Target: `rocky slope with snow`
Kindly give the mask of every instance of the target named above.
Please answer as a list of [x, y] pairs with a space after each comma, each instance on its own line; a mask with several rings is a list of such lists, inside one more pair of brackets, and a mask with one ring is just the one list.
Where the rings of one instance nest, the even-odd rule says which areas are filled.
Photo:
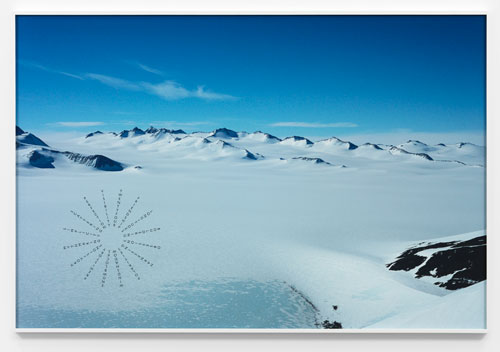
[[[66, 151], [60, 151], [50, 147], [39, 138], [32, 134], [24, 132], [20, 127], [16, 126], [16, 147], [18, 151], [18, 158], [17, 165], [23, 167], [32, 167], [44, 169], [55, 169], [54, 163], [59, 163], [62, 165], [69, 165], [65, 163], [66, 159], [78, 164], [87, 166], [97, 170], [106, 171], [123, 171], [124, 165], [116, 161], [101, 155], [84, 155], [77, 153]], [[97, 131], [94, 135], [102, 133]], [[90, 136], [88, 134], [86, 138]]]

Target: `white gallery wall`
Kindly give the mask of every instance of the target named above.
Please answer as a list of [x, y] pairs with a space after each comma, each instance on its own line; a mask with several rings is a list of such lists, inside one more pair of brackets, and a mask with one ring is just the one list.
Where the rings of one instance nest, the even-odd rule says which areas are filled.
[[[2, 271], [0, 343], [3, 351], [187, 351], [273, 351], [277, 350], [296, 351], [420, 351], [491, 351], [500, 349], [500, 332], [499, 305], [496, 298], [500, 296], [498, 281], [498, 262], [499, 241], [496, 237], [500, 229], [498, 197], [500, 193], [500, 170], [496, 156], [500, 151], [500, 142], [496, 136], [500, 135], [499, 109], [498, 97], [500, 93], [500, 3], [494, 0], [429, 0], [413, 1], [391, 0], [337, 1], [289, 1], [267, 0], [241, 1], [220, 0], [204, 1], [104, 0], [71, 1], [57, 0], [3, 0], [0, 5], [0, 36], [2, 48], [0, 71], [0, 100], [1, 112], [0, 145], [2, 169], [0, 222], [1, 226], [0, 265]], [[443, 334], [340, 334], [336, 333], [320, 334], [134, 334], [19, 334], [15, 332], [15, 153], [14, 135], [15, 117], [15, 54], [14, 17], [16, 13], [23, 14], [136, 14], [207, 14], [274, 13], [347, 14], [352, 13], [375, 14], [392, 14], [411, 13], [426, 14], [471, 13], [488, 15], [488, 61], [487, 180], [488, 288], [488, 334]]]

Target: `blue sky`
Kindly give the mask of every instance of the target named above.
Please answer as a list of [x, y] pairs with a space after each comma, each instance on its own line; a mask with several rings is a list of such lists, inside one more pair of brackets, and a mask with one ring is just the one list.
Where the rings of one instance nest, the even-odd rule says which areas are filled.
[[187, 131], [208, 130], [223, 126], [236, 130], [262, 130], [281, 136], [296, 134], [309, 136], [356, 135], [384, 133], [474, 134], [485, 135], [485, 17], [481, 16], [17, 16], [17, 123], [24, 129], [32, 131], [63, 131], [120, 130], [137, 126], [145, 128], [152, 124], [161, 127], [181, 128]]

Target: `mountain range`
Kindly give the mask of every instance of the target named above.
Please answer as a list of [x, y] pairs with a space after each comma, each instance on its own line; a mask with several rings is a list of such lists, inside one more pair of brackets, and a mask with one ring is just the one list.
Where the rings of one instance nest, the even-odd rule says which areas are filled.
[[225, 128], [219, 128], [209, 132], [199, 132], [187, 133], [181, 129], [175, 130], [150, 126], [146, 131], [137, 127], [119, 132], [108, 132], [96, 131], [88, 134], [76, 143], [75, 148], [90, 147], [99, 153], [87, 154], [57, 150], [53, 148], [36, 136], [16, 126], [16, 147], [21, 151], [20, 160], [22, 165], [39, 168], [54, 168], [62, 159], [103, 171], [120, 171], [134, 166], [126, 162], [114, 160], [101, 154], [110, 148], [117, 149], [135, 148], [142, 153], [149, 151], [166, 154], [170, 157], [174, 157], [207, 160], [245, 160], [249, 161], [270, 160], [290, 162], [301, 162], [326, 166], [350, 167], [350, 160], [358, 160], [358, 164], [362, 164], [359, 160], [368, 160], [372, 162], [420, 162], [445, 163], [466, 166], [485, 167], [485, 147], [469, 143], [443, 144], [429, 145], [417, 140], [410, 140], [398, 145], [367, 143], [359, 145], [336, 137], [315, 141], [301, 136], [291, 136], [283, 139], [261, 131], [251, 133], [239, 132]]

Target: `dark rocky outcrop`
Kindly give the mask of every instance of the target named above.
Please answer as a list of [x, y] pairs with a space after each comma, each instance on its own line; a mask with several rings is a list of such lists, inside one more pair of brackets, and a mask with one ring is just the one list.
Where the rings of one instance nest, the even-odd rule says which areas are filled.
[[54, 163], [54, 159], [52, 156], [43, 154], [39, 151], [35, 150], [28, 155], [29, 164], [34, 167], [39, 168], [54, 168], [53, 161]]
[[211, 133], [210, 136], [214, 137], [225, 138], [238, 138], [238, 136], [237, 132], [234, 131], [226, 128], [218, 128]]
[[323, 328], [328, 329], [342, 329], [342, 324], [336, 321], [331, 322], [328, 320], [324, 320], [321, 325], [322, 325]]
[[294, 157], [291, 159], [298, 160], [302, 160], [312, 162], [315, 164], [319, 164], [332, 165], [328, 162], [327, 162], [320, 158], [314, 157]]
[[[482, 281], [486, 280], [486, 236], [482, 236], [464, 241], [458, 241], [442, 242], [427, 244], [420, 244], [403, 252], [394, 262], [387, 264], [389, 270], [402, 271], [408, 271], [416, 269], [415, 278], [430, 277], [436, 278], [435, 284], [450, 290], [454, 290], [466, 287]], [[430, 256], [420, 253], [429, 249], [437, 249]], [[443, 281], [438, 279], [447, 275], [452, 275], [450, 279]]]
[[97, 131], [87, 134], [85, 138], [93, 137], [93, 136], [102, 134], [104, 133], [100, 131]]
[[69, 159], [75, 162], [89, 166], [90, 166], [99, 170], [106, 171], [122, 171], [124, 168], [122, 164], [116, 161], [102, 155], [84, 155], [76, 153], [67, 152], [62, 153]]

